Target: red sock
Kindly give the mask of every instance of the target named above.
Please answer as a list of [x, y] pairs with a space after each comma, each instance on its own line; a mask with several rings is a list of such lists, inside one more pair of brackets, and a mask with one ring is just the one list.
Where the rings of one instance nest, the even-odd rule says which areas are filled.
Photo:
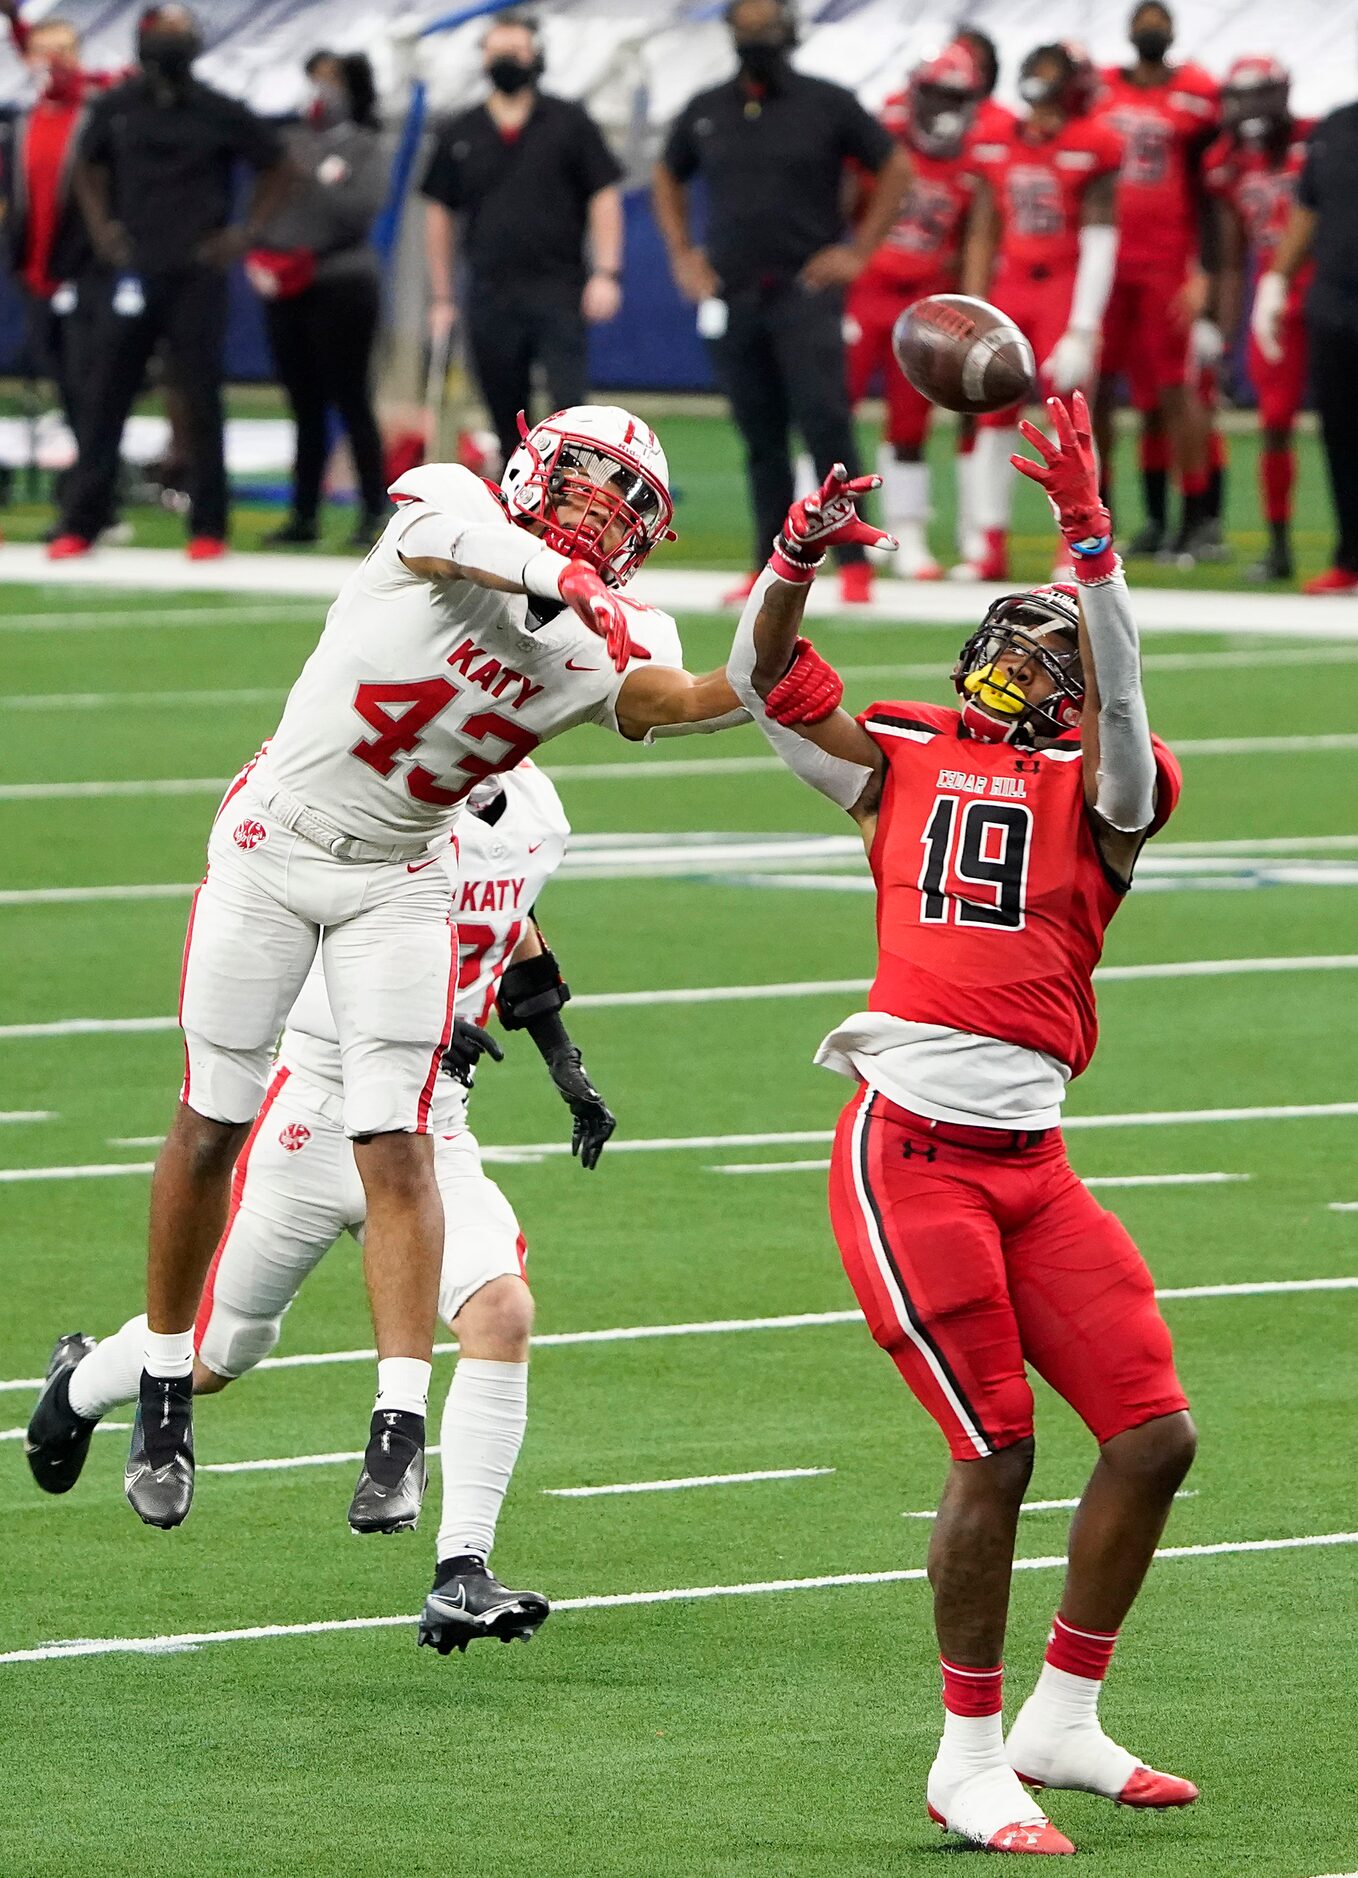
[[1117, 1641], [1118, 1632], [1104, 1633], [1092, 1632], [1072, 1627], [1058, 1613], [1054, 1618], [1045, 1658], [1049, 1665], [1066, 1673], [1101, 1682], [1106, 1675]]
[[943, 1701], [945, 1709], [954, 1714], [971, 1718], [983, 1718], [1002, 1712], [1003, 1665], [990, 1669], [979, 1669], [956, 1666], [940, 1656], [943, 1685]]
[[1200, 469], [1185, 471], [1181, 478], [1181, 486], [1186, 497], [1201, 497], [1207, 490], [1209, 479], [1209, 473], [1206, 467]]
[[1146, 434], [1143, 430], [1139, 444], [1139, 464], [1142, 471], [1168, 471], [1171, 461], [1170, 441], [1165, 433]]
[[1291, 447], [1281, 449], [1264, 449], [1260, 457], [1260, 475], [1265, 519], [1271, 524], [1285, 523], [1291, 518], [1292, 493], [1295, 474], [1295, 459]]

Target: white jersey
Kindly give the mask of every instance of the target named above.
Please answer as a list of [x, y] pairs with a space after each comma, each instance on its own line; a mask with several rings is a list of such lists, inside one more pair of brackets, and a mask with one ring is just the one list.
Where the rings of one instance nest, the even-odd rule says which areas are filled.
[[[436, 841], [452, 827], [471, 788], [488, 775], [511, 769], [547, 740], [588, 721], [616, 730], [615, 702], [626, 675], [615, 671], [602, 642], [568, 609], [544, 626], [533, 622], [525, 596], [495, 592], [460, 579], [434, 583], [412, 574], [400, 558], [399, 543], [413, 521], [432, 514], [449, 517], [454, 531], [471, 523], [513, 527], [487, 483], [459, 466], [437, 465], [402, 478], [403, 505], [366, 559], [347, 580], [330, 609], [322, 636], [294, 685], [257, 773], [263, 788], [270, 780], [352, 838], [377, 843]], [[627, 600], [632, 631], [659, 664], [682, 663], [677, 630], [668, 615]]]
[[[503, 810], [492, 823], [473, 813], [459, 821], [455, 843], [450, 843], [447, 869], [453, 884], [460, 962], [455, 1015], [481, 1025], [489, 1019], [501, 976], [525, 930], [534, 902], [563, 860], [571, 830], [559, 797], [549, 778], [529, 761], [503, 776]], [[328, 1095], [343, 1097], [341, 1056], [319, 952], [289, 1017], [278, 1050], [278, 1063]], [[430, 1116], [431, 1133], [452, 1134], [465, 1126], [468, 1090], [451, 1076], [439, 1075]]]

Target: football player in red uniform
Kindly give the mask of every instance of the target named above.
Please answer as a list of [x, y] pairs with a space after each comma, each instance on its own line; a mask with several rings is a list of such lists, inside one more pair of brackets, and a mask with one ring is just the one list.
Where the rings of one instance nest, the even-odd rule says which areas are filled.
[[1165, 62], [1173, 37], [1173, 17], [1160, 0], [1145, 0], [1131, 15], [1130, 36], [1138, 58], [1130, 67], [1105, 70], [1097, 110], [1123, 138], [1124, 156], [1117, 191], [1118, 250], [1116, 275], [1104, 322], [1103, 378], [1098, 408], [1099, 451], [1105, 464], [1111, 462], [1114, 378], [1126, 373], [1134, 406], [1142, 415], [1141, 461], [1148, 522], [1129, 547], [1133, 553], [1156, 553], [1167, 543], [1167, 476], [1171, 461], [1177, 468], [1184, 493], [1184, 517], [1176, 552], [1212, 545], [1216, 530], [1209, 525], [1207, 427], [1190, 381], [1192, 324], [1201, 307], [1205, 284], [1197, 261], [1201, 155], [1219, 123], [1216, 82], [1200, 67]]
[[879, 459], [886, 522], [901, 544], [889, 566], [904, 579], [938, 579], [941, 572], [928, 547], [929, 486], [924, 447], [932, 406], [894, 365], [890, 340], [897, 317], [915, 300], [957, 288], [963, 232], [973, 200], [975, 177], [965, 151], [982, 80], [971, 50], [958, 41], [914, 69], [906, 90], [887, 99], [881, 121], [911, 155], [912, 180], [897, 221], [852, 288], [846, 309], [850, 398], [857, 406], [877, 371], [883, 372], [888, 420]]
[[[1020, 90], [1030, 109], [1004, 140], [975, 155], [981, 183], [963, 270], [964, 291], [989, 299], [1011, 316], [1028, 338], [1048, 389], [1063, 391], [1092, 384], [1097, 366], [1101, 322], [1113, 278], [1117, 236], [1113, 224], [1114, 182], [1122, 146], [1109, 124], [1086, 114], [1093, 84], [1093, 70], [1078, 48], [1053, 43], [1030, 52], [1021, 69]], [[1007, 542], [1018, 409], [985, 414], [979, 421], [974, 487], [977, 523], [984, 540], [982, 557], [958, 572], [982, 580], [1007, 578]]]
[[[1267, 272], [1290, 215], [1312, 125], [1294, 119], [1289, 108], [1290, 79], [1286, 68], [1269, 56], [1238, 58], [1227, 73], [1222, 92], [1224, 130], [1203, 160], [1208, 188], [1218, 200], [1220, 268], [1214, 295], [1218, 322], [1224, 334], [1232, 337], [1239, 328], [1246, 294], [1247, 272]], [[1292, 280], [1278, 335], [1279, 358], [1267, 358], [1251, 335], [1247, 358], [1247, 371], [1257, 397], [1261, 432], [1260, 496], [1270, 538], [1265, 557], [1251, 572], [1256, 579], [1291, 579], [1293, 572], [1290, 533], [1295, 466], [1292, 429], [1306, 389], [1307, 347], [1303, 306], [1313, 270], [1308, 264]]]
[[[1138, 639], [1097, 478], [1087, 407], [1081, 394], [1048, 405], [1058, 443], [1023, 425], [1040, 461], [1015, 460], [1049, 495], [1077, 569], [1075, 584], [1007, 595], [992, 605], [953, 668], [961, 710], [911, 702], [876, 704], [855, 719], [836, 707], [843, 685], [797, 633], [809, 582], [834, 541], [876, 539], [854, 510], [868, 479], [834, 478], [793, 510], [738, 628], [727, 676], [789, 767], [848, 811], [862, 831], [877, 889], [878, 970], [866, 1009], [824, 1041], [816, 1060], [861, 1084], [839, 1123], [830, 1172], [830, 1212], [844, 1262], [873, 1333], [946, 1437], [953, 1461], [928, 1553], [946, 1708], [943, 1736], [926, 1784], [931, 1817], [976, 1844], [1023, 1854], [1073, 1851], [1022, 1786], [1081, 1789], [1133, 1806], [1186, 1806], [1198, 1796], [1191, 1782], [1156, 1772], [1104, 1734], [1097, 1712], [1101, 1682], [1193, 1454], [1196, 1439], [1147, 1267], [1120, 1221], [1101, 1208], [1069, 1167], [1058, 1123], [1066, 1081], [1087, 1065], [1097, 1037], [1092, 972], [1144, 841], [1170, 817], [1181, 784], [1177, 763], [1150, 731], [1140, 684]], [[1001, 1720], [1001, 1661], [1017, 1519], [1033, 1460], [1033, 1405], [1025, 1361], [1079, 1413], [1100, 1454], [1072, 1524], [1065, 1584], [1040, 1679], [1005, 1740]]]

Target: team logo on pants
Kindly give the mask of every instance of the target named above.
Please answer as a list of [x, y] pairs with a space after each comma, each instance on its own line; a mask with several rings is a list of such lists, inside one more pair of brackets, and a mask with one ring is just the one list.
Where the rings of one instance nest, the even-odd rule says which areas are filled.
[[262, 844], [267, 838], [267, 828], [257, 820], [246, 819], [237, 825], [233, 833], [233, 840], [238, 847], [244, 850], [250, 850]]
[[286, 1125], [279, 1134], [280, 1145], [290, 1154], [301, 1150], [311, 1138], [311, 1132], [305, 1125], [298, 1122], [293, 1122]]

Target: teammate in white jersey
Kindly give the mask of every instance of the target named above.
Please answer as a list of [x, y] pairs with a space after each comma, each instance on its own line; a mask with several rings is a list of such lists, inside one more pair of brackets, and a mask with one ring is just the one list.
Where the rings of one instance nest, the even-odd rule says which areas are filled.
[[[615, 1122], [589, 1080], [559, 1014], [569, 995], [535, 922], [533, 906], [564, 856], [570, 827], [553, 784], [529, 761], [476, 790], [459, 832], [458, 893], [460, 964], [454, 1036], [430, 1104], [435, 1173], [444, 1205], [445, 1228], [439, 1310], [461, 1347], [441, 1423], [442, 1510], [434, 1581], [418, 1636], [445, 1653], [482, 1637], [530, 1637], [549, 1612], [544, 1596], [507, 1590], [487, 1568], [497, 1521], [525, 1430], [532, 1299], [526, 1280], [524, 1238], [509, 1202], [482, 1170], [478, 1145], [467, 1124], [468, 1095], [479, 1056], [504, 1054], [483, 1026], [497, 1003], [507, 1029], [528, 1029], [572, 1111], [575, 1148], [586, 1167], [595, 1165]], [[215, 1393], [266, 1358], [278, 1341], [283, 1317], [304, 1280], [346, 1230], [363, 1241], [366, 1199], [342, 1121], [344, 1089], [337, 1029], [318, 962], [288, 1017], [267, 1093], [236, 1168], [228, 1223], [210, 1269], [195, 1323], [195, 1394]], [[97, 1419], [136, 1397], [146, 1320], [137, 1316], [99, 1344], [77, 1332], [61, 1338], [58, 1349], [81, 1358], [69, 1379], [65, 1415], [55, 1412], [49, 1383], [34, 1413], [27, 1451], [36, 1482], [47, 1491], [67, 1492], [79, 1475]]]
[[666, 457], [650, 427], [615, 407], [577, 406], [525, 432], [497, 491], [457, 466], [417, 468], [391, 487], [399, 511], [332, 605], [322, 637], [291, 693], [276, 734], [231, 787], [215, 822], [186, 940], [180, 1004], [187, 1062], [180, 1103], [155, 1168], [150, 1207], [145, 1365], [125, 1482], [129, 1501], [148, 1524], [170, 1528], [186, 1518], [194, 1489], [191, 1408], [192, 1323], [204, 1277], [226, 1215], [231, 1169], [264, 1093], [271, 1045], [319, 950], [344, 1067], [344, 1118], [368, 1204], [366, 1270], [378, 1352], [378, 1406], [350, 1517], [362, 1529], [386, 1529], [380, 1512], [416, 1495], [443, 1235], [428, 1112], [451, 1027], [457, 956], [441, 852], [470, 789], [576, 724], [594, 721], [638, 741], [657, 731], [709, 728], [743, 716], [722, 670], [698, 678], [648, 656], [648, 633], [673, 636], [672, 622], [617, 592], [670, 528]]

